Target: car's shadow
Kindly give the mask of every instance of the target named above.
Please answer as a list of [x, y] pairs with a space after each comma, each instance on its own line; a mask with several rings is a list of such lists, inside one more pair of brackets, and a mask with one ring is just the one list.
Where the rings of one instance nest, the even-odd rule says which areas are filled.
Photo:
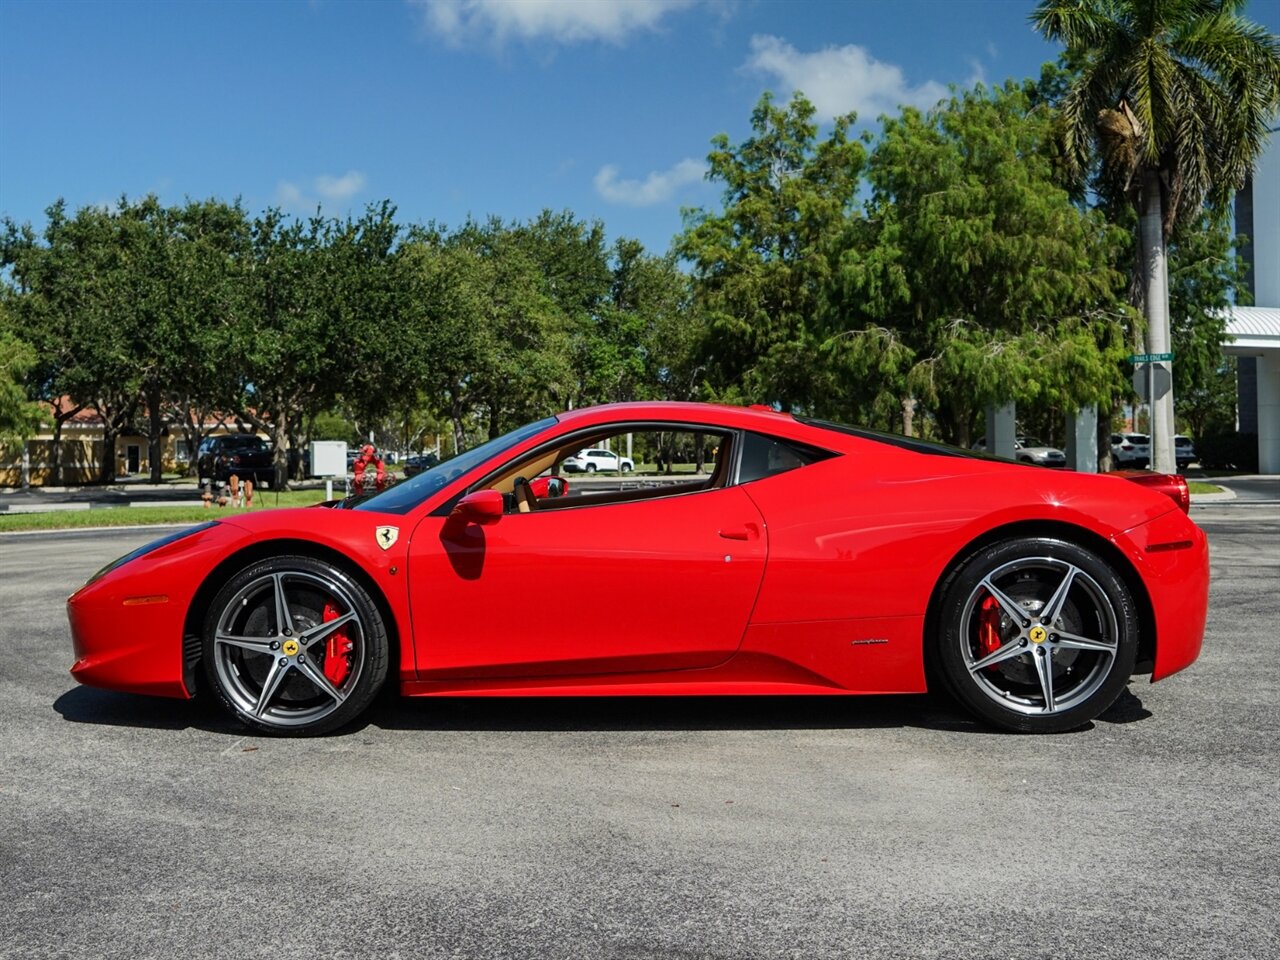
[[[511, 697], [381, 698], [355, 723], [338, 734], [352, 734], [371, 726], [392, 730], [529, 732], [661, 730], [808, 730], [914, 728], [982, 735], [1004, 735], [999, 731], [971, 718], [947, 699], [936, 695], [876, 696], [788, 696], [552, 698]], [[206, 696], [188, 701], [113, 692], [78, 686], [61, 695], [52, 706], [66, 720], [77, 723], [170, 730], [193, 728], [241, 736], [247, 731]], [[1097, 720], [1115, 725], [1136, 722], [1153, 716], [1137, 696], [1127, 689]], [[1093, 722], [1079, 729], [1093, 729]]]

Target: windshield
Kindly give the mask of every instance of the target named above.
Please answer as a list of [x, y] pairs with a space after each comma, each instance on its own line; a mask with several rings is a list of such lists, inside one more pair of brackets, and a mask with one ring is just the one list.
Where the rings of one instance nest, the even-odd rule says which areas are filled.
[[550, 417], [522, 427], [448, 459], [404, 482], [399, 483], [371, 496], [355, 498], [342, 504], [348, 509], [369, 510], [385, 513], [404, 514], [450, 483], [484, 462], [558, 422], [556, 417]]

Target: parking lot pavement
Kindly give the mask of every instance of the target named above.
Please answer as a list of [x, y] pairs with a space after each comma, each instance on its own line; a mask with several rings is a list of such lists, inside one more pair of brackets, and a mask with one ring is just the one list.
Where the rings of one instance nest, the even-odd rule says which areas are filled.
[[1237, 499], [1256, 502], [1264, 502], [1274, 505], [1280, 505], [1280, 475], [1250, 475], [1243, 476], [1205, 478], [1209, 481], [1233, 492]]
[[62, 600], [95, 568], [152, 536], [139, 530], [0, 539], [0, 958], [54, 957], [701, 958], [1272, 957], [1280, 954], [1274, 885], [1280, 838], [1275, 806], [1280, 729], [1275, 648], [1280, 605], [1280, 520], [1273, 509], [1227, 503], [1193, 508], [1212, 540], [1212, 605], [1204, 655], [1188, 671], [1153, 686], [1140, 679], [1102, 719], [1077, 733], [1038, 738], [997, 734], [926, 698], [387, 701], [365, 726], [328, 739], [280, 740], [249, 737], [207, 706], [88, 690], [74, 686]]

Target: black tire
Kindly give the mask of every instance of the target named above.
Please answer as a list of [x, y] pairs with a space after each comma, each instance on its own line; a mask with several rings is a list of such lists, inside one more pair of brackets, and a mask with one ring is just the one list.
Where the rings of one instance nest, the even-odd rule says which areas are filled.
[[592, 473], [596, 472], [596, 466], [592, 463], [588, 463], [585, 468], [585, 472]]
[[947, 688], [964, 707], [993, 725], [1018, 732], [1055, 733], [1083, 726], [1108, 708], [1122, 692], [1134, 668], [1139, 632], [1135, 603], [1127, 585], [1109, 563], [1094, 552], [1068, 541], [1043, 536], [1005, 540], [978, 550], [955, 567], [944, 582], [931, 657]]
[[631, 465], [624, 463], [621, 468], [621, 473], [629, 473], [632, 469]]
[[[260, 561], [237, 573], [216, 595], [205, 617], [203, 636], [203, 664], [210, 684], [223, 706], [246, 726], [263, 733], [286, 736], [306, 736], [327, 733], [355, 720], [384, 686], [388, 670], [389, 645], [385, 626], [376, 604], [360, 584], [341, 569], [310, 557], [283, 556]], [[341, 656], [346, 666], [331, 661], [330, 656]], [[289, 625], [285, 631], [277, 628], [281, 619]], [[338, 630], [326, 625], [341, 620]], [[285, 617], [280, 616], [282, 596]]]

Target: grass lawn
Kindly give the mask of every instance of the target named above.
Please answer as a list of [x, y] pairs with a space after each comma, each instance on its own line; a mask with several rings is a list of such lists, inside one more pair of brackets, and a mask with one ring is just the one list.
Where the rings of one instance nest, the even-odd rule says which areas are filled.
[[1190, 494], [1214, 494], [1223, 492], [1223, 488], [1213, 484], [1201, 481], [1189, 480], [1188, 485]]
[[308, 506], [324, 500], [324, 490], [280, 491], [264, 491], [256, 495], [253, 509], [214, 506], [206, 509], [198, 499], [190, 506], [125, 506], [88, 509], [0, 515], [0, 532], [166, 524], [194, 524], [207, 520], [233, 516], [268, 508]]

